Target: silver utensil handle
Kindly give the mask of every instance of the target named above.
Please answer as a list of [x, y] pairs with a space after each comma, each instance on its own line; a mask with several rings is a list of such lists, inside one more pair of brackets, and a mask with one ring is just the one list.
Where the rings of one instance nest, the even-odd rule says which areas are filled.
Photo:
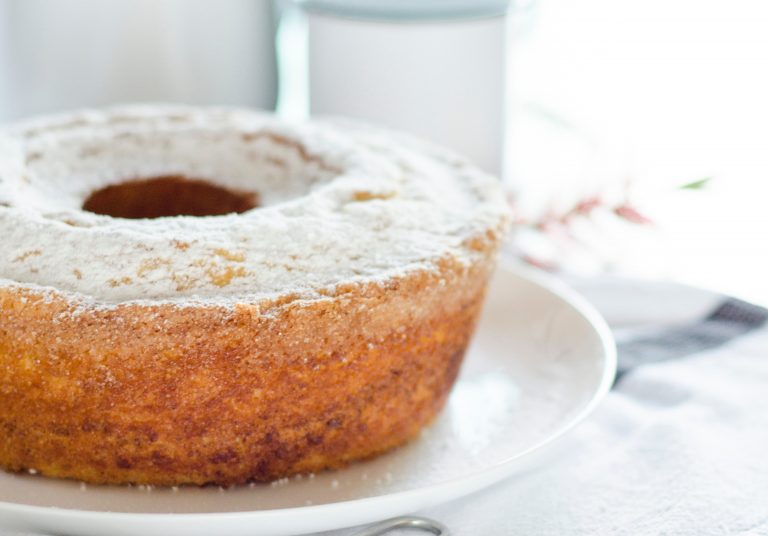
[[449, 536], [450, 532], [444, 525], [436, 521], [426, 518], [411, 516], [401, 516], [370, 525], [361, 531], [353, 534], [353, 536], [378, 536], [383, 535], [397, 529], [412, 529], [427, 532], [439, 536]]

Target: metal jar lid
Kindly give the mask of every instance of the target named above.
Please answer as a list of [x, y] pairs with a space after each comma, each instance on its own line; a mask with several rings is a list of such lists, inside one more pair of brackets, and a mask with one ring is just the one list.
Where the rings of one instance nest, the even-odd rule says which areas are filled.
[[405, 22], [412, 21], [418, 21], [470, 19], [492, 17], [506, 14], [511, 0], [350, 0], [296, 0], [296, 3], [308, 11], [319, 14], [353, 19], [395, 21]]

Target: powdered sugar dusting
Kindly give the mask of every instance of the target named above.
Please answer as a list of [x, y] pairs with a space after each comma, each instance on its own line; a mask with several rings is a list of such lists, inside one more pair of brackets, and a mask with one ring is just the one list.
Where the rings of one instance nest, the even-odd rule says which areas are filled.
[[[322, 291], [343, 282], [384, 280], [407, 270], [429, 268], [446, 255], [469, 262], [476, 253], [467, 241], [503, 226], [507, 210], [499, 183], [452, 154], [406, 137], [352, 123], [333, 121], [286, 124], [269, 115], [240, 110], [148, 106], [86, 111], [12, 126], [0, 135], [0, 235], [4, 252], [0, 260], [0, 285], [16, 285], [77, 295], [83, 302], [107, 305], [139, 300], [232, 304], [292, 293], [304, 299], [322, 299]], [[240, 214], [205, 217], [173, 217], [133, 220], [96, 215], [80, 209], [92, 191], [130, 179], [179, 174], [234, 189], [259, 192], [263, 206]]]

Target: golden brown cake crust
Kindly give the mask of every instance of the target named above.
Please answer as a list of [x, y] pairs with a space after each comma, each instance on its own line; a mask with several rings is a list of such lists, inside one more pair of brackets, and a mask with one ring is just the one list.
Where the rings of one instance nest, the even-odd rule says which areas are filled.
[[499, 239], [491, 232], [471, 245], [479, 254], [471, 265], [446, 258], [434, 270], [420, 269], [385, 282], [340, 286], [326, 299], [303, 301], [294, 297], [233, 307], [126, 304], [104, 309], [83, 307], [61, 294], [53, 296], [20, 286], [0, 287], [0, 466], [16, 471], [33, 469], [50, 476], [74, 478], [96, 483], [205, 484], [229, 485], [333, 468], [383, 452], [413, 438], [441, 409], [457, 374], [479, 312]]
[[388, 450], [417, 435], [443, 406], [472, 333], [509, 209], [500, 182], [453, 154], [410, 137], [344, 121], [287, 124], [273, 116], [235, 109], [140, 106], [82, 111], [20, 124], [5, 131], [0, 165], [0, 467], [92, 482], [167, 485], [260, 481], [340, 466]]

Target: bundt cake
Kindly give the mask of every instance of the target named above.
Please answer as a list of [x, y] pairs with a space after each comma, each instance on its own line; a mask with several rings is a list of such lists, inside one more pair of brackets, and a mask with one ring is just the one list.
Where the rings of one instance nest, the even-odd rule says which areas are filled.
[[270, 115], [242, 110], [147, 106], [83, 111], [10, 125], [0, 136], [0, 467], [98, 483], [230, 485], [337, 467], [384, 452], [416, 436], [444, 405], [470, 339], [507, 221], [507, 206], [499, 182], [455, 155], [403, 135], [340, 120], [288, 124]]

